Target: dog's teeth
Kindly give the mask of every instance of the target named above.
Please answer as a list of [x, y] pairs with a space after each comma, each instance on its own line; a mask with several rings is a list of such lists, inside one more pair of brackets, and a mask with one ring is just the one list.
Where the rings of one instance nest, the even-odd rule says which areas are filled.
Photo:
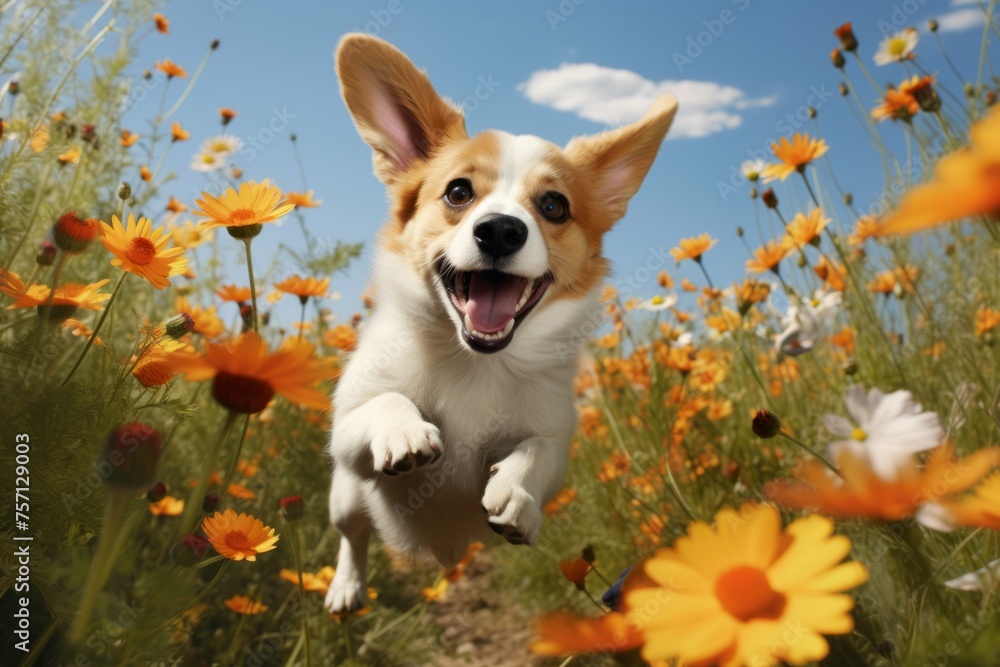
[[464, 316], [464, 325], [467, 332], [472, 333], [477, 333], [474, 331], [474, 327], [468, 314], [466, 313]]
[[533, 282], [529, 282], [525, 287], [520, 298], [515, 307], [515, 312], [521, 310], [527, 301], [530, 296], [532, 292]]
[[501, 333], [501, 337], [504, 337], [510, 333], [513, 329], [516, 321], [512, 318], [507, 324], [504, 328]]

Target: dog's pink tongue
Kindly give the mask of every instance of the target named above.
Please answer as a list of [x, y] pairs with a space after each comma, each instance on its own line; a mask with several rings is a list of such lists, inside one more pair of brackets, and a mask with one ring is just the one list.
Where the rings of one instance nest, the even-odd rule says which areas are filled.
[[516, 305], [527, 283], [526, 279], [489, 271], [472, 272], [466, 306], [466, 311], [475, 330], [484, 333], [494, 333], [503, 329], [515, 315]]

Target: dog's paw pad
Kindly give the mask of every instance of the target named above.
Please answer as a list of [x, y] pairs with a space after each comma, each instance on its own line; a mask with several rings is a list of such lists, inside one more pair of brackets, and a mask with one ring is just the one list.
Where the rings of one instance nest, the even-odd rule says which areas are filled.
[[396, 476], [435, 464], [442, 457], [442, 446], [438, 427], [426, 422], [417, 423], [393, 428], [387, 428], [385, 432], [373, 439], [372, 446], [373, 453], [382, 473], [389, 476]]
[[506, 486], [495, 483], [499, 478], [494, 477], [487, 486], [483, 499], [483, 508], [487, 516], [487, 524], [491, 529], [512, 544], [536, 544], [543, 519], [538, 503], [523, 489], [517, 486]]

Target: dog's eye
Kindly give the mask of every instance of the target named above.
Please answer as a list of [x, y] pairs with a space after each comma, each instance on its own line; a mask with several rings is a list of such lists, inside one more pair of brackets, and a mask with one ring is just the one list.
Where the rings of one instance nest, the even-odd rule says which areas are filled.
[[569, 216], [569, 204], [565, 197], [560, 193], [551, 191], [545, 193], [539, 201], [538, 206], [543, 216], [551, 222], [560, 223], [566, 221]]
[[445, 199], [447, 203], [453, 206], [464, 206], [473, 200], [474, 194], [472, 187], [471, 182], [466, 179], [457, 179], [450, 182], [446, 188]]

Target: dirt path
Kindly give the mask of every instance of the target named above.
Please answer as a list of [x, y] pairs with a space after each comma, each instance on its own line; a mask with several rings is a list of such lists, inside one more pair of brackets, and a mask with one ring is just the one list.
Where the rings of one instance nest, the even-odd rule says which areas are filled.
[[430, 607], [429, 613], [431, 621], [442, 628], [443, 649], [434, 663], [440, 667], [529, 667], [544, 664], [526, 649], [533, 638], [531, 627], [531, 615], [524, 610], [510, 605], [491, 584], [490, 577], [492, 562], [488, 553], [480, 553], [467, 570], [464, 577], [449, 587], [446, 599]]

